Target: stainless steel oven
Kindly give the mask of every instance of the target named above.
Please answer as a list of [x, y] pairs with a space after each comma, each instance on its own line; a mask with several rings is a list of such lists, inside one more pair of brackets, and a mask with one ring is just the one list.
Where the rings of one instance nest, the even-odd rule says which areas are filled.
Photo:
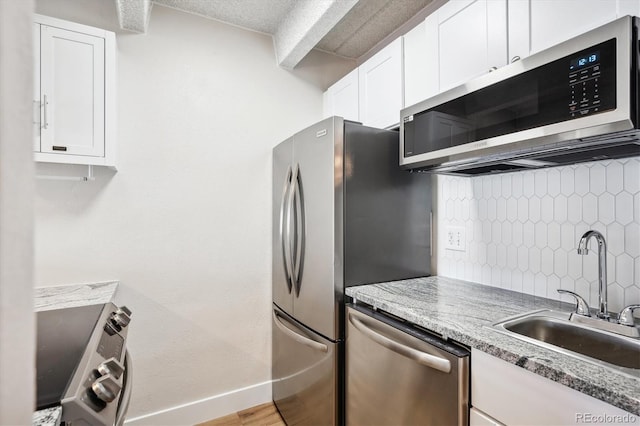
[[469, 417], [469, 364], [470, 352], [459, 345], [444, 341], [438, 337], [398, 319], [359, 305], [349, 305], [347, 309], [346, 368], [346, 417], [348, 426], [383, 425], [419, 425], [423, 426], [450, 425], [467, 425]]
[[123, 306], [119, 307], [111, 303], [67, 308], [37, 312], [37, 352], [36, 356], [37, 392], [37, 410], [58, 406], [62, 406], [62, 422], [66, 424], [119, 425], [123, 423], [131, 394], [132, 372], [132, 363], [126, 348], [126, 338], [132, 311]]

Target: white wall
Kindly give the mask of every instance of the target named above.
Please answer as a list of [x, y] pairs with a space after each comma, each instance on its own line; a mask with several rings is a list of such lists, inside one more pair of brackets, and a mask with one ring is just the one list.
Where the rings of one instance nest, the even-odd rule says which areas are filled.
[[[624, 306], [640, 303], [640, 157], [619, 160], [583, 163], [577, 165], [470, 178], [439, 176], [438, 263], [438, 274], [560, 300], [556, 289], [560, 288], [576, 292], [585, 298], [593, 309], [598, 307], [598, 255], [595, 241], [590, 241], [590, 250], [587, 256], [578, 255], [576, 251], [580, 237], [589, 229], [599, 230], [607, 240], [608, 309], [618, 313]], [[466, 231], [466, 252], [444, 249], [447, 226], [463, 227]], [[572, 297], [562, 296], [562, 300], [573, 301]]]
[[[95, 183], [38, 181], [36, 204], [36, 276], [38, 286], [113, 279], [121, 280], [117, 301], [128, 305], [134, 313], [128, 343], [134, 361], [135, 375], [130, 419], [270, 380], [270, 316], [271, 296], [270, 235], [271, 149], [281, 140], [321, 118], [323, 89], [353, 64], [314, 51], [292, 72], [277, 67], [271, 37], [154, 5], [147, 35], [130, 34], [118, 30], [114, 2], [103, 0], [40, 0], [35, 4], [38, 13], [117, 31], [118, 59], [119, 172], [97, 170]], [[194, 423], [220, 414], [204, 414], [205, 418], [183, 417], [177, 423]], [[148, 423], [171, 422], [165, 418], [147, 418]], [[48, 164], [46, 173], [59, 168]]]
[[35, 392], [35, 325], [33, 307], [33, 170], [31, 147], [32, 107], [32, 49], [31, 45], [33, 2], [26, 0], [17, 2], [0, 0], [0, 326], [0, 424], [30, 424]]

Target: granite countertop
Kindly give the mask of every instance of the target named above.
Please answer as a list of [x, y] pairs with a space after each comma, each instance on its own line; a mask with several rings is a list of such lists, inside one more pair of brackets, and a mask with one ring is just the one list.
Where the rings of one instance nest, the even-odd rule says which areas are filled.
[[[112, 301], [118, 286], [118, 281], [105, 282], [35, 288], [34, 306], [35, 312], [97, 304], [103, 304]], [[58, 406], [33, 412], [32, 423], [35, 426], [56, 426], [60, 424], [62, 415], [62, 407]]]
[[34, 413], [32, 419], [32, 424], [40, 426], [59, 426], [61, 422], [62, 412], [62, 407], [60, 406], [39, 410]]
[[345, 289], [348, 296], [440, 334], [443, 338], [450, 339], [492, 355], [627, 411], [640, 416], [640, 374], [628, 374], [593, 362], [589, 362], [538, 346], [501, 333], [488, 326], [508, 317], [540, 309], [552, 309], [558, 311], [571, 311], [573, 306], [567, 303], [493, 287], [442, 277], [422, 278], [352, 287]]

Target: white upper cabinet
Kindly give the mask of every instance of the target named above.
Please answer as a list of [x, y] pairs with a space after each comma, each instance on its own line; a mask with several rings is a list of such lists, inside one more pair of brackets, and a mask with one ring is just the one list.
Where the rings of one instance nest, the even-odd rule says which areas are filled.
[[509, 38], [509, 58], [525, 57], [581, 34], [625, 15], [638, 15], [640, 11], [640, 0], [509, 0], [508, 6]]
[[364, 125], [381, 128], [387, 128], [399, 124], [400, 110], [403, 106], [402, 63], [402, 38], [399, 37], [359, 67], [359, 104], [360, 120]]
[[100, 157], [104, 155], [104, 39], [58, 28], [41, 25], [41, 61], [40, 65], [41, 99], [43, 106], [43, 118], [41, 134], [41, 151], [50, 153], [61, 152], [72, 155], [95, 156]]
[[508, 63], [507, 20], [507, 0], [454, 0], [445, 4], [404, 36], [404, 86], [405, 106], [409, 106], [461, 84], [477, 76], [482, 75]]
[[340, 116], [347, 120], [360, 121], [359, 110], [359, 96], [358, 69], [355, 69], [329, 88], [324, 95], [324, 118], [332, 116]]
[[[506, 0], [457, 0], [446, 3], [436, 13], [429, 16], [426, 21], [428, 27], [436, 26], [436, 30], [431, 29], [437, 36], [437, 56], [439, 64], [439, 90], [443, 91], [462, 84], [475, 77], [507, 64], [507, 5]], [[437, 14], [437, 19], [433, 16]]]
[[35, 129], [34, 146], [36, 161], [64, 163], [115, 166], [115, 84], [115, 38], [113, 33], [98, 29], [42, 16], [36, 16], [34, 27], [36, 62], [34, 80]]
[[428, 25], [435, 13], [403, 36], [404, 83], [404, 107], [410, 106], [434, 95], [439, 92], [439, 65], [437, 56], [433, 56], [438, 50], [437, 23]]
[[[399, 123], [399, 109], [415, 104], [509, 63], [554, 45], [625, 15], [640, 15], [640, 0], [450, 0], [403, 36], [398, 38], [358, 68], [358, 75], [352, 72], [325, 92], [324, 116], [339, 115], [357, 120], [374, 127], [390, 127]], [[359, 97], [359, 108], [352, 100]], [[356, 91], [356, 80], [359, 87]]]

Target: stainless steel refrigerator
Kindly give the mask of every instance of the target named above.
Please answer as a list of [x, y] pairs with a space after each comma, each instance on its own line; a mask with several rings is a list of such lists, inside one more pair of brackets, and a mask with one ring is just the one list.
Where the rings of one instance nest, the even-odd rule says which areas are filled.
[[272, 380], [273, 399], [286, 424], [330, 425], [344, 423], [344, 287], [431, 275], [432, 194], [430, 175], [403, 171], [399, 168], [399, 137], [397, 132], [371, 128], [335, 116], [311, 126], [279, 144], [273, 150], [272, 288], [273, 305]]

